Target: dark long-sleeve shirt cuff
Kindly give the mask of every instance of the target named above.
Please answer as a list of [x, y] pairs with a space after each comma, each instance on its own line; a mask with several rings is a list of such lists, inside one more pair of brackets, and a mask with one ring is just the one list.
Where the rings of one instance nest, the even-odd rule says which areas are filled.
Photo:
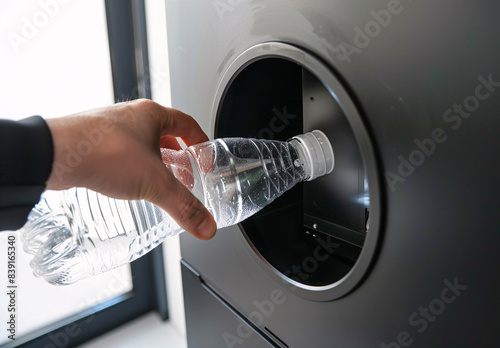
[[54, 155], [53, 140], [48, 126], [41, 116], [34, 116], [18, 121], [0, 120], [0, 231], [18, 229], [23, 226], [30, 211], [39, 200], [51, 172]]

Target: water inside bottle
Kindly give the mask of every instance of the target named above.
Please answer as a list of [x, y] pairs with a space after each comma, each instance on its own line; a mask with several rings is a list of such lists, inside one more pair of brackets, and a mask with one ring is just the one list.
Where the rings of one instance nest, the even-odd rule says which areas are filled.
[[193, 153], [197, 160], [207, 162], [199, 167], [205, 168], [206, 172], [201, 170], [200, 175], [204, 176], [207, 205], [213, 214], [219, 227], [223, 227], [235, 224], [249, 217], [261, 209], [298, 182], [304, 180], [304, 173], [303, 164], [294, 148], [288, 142], [255, 140], [251, 139], [229, 138], [213, 143], [210, 156], [205, 149], [194, 149]]

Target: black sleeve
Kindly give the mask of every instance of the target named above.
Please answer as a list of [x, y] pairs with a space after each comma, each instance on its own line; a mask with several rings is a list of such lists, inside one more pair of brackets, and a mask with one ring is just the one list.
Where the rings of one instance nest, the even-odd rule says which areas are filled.
[[20, 121], [0, 120], [0, 231], [7, 230], [16, 230], [23, 226], [30, 211], [39, 200], [41, 194], [45, 188], [46, 182], [51, 172], [54, 153], [52, 137], [46, 122], [39, 116], [34, 116]]

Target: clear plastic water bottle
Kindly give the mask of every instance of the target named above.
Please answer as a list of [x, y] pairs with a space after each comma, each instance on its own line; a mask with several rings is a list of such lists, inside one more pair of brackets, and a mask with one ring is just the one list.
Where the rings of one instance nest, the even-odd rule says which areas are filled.
[[[29, 215], [27, 224], [20, 230], [24, 251], [35, 255], [30, 264], [36, 276], [42, 277], [50, 283], [60, 285], [73, 283], [81, 279], [107, 271], [137, 259], [161, 243], [166, 238], [184, 231], [165, 211], [146, 201], [129, 201], [112, 199], [85, 188], [75, 188], [63, 191], [47, 191]], [[278, 141], [235, 138], [218, 139], [193, 146], [181, 151], [162, 149], [162, 157], [165, 164], [171, 171], [207, 208], [220, 228], [236, 224], [257, 212], [300, 181], [309, 180], [331, 172], [334, 165], [334, 154], [328, 138], [320, 131], [314, 131], [293, 138], [287, 142]]]

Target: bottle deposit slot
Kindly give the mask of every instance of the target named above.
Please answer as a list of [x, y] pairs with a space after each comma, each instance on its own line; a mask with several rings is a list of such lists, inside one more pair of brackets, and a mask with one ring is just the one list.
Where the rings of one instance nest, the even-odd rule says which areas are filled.
[[372, 147], [360, 116], [348, 94], [331, 71], [319, 61], [293, 46], [279, 43], [257, 45], [239, 56], [226, 72], [221, 83], [219, 102], [216, 107], [215, 137], [227, 137], [236, 136], [283, 140], [316, 129], [323, 131], [332, 143], [335, 159], [335, 166], [332, 173], [310, 182], [301, 183], [254, 216], [241, 223], [244, 236], [264, 265], [276, 276], [296, 286], [304, 296], [319, 300], [329, 300], [346, 294], [358, 283], [367, 269], [374, 253], [378, 234], [380, 210], [378, 184]]

